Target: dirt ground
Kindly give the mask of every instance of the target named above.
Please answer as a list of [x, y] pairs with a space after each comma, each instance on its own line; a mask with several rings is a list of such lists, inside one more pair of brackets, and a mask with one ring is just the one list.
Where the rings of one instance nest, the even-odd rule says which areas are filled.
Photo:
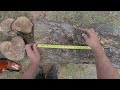
[[[91, 28], [96, 25], [101, 24], [109, 24], [113, 26], [116, 30], [117, 36], [115, 37], [116, 41], [114, 45], [116, 45], [117, 46], [113, 46], [117, 48], [113, 49], [117, 56], [119, 54], [120, 49], [116, 49], [119, 48], [119, 43], [118, 38], [120, 34], [119, 31], [120, 33], [120, 12], [118, 11], [0, 11], [0, 22], [8, 18], [13, 18], [15, 19], [20, 16], [25, 16], [29, 18], [33, 23], [34, 20], [34, 22], [38, 20], [43, 19], [54, 22], [63, 23], [67, 23], [72, 26], [75, 27], [87, 28]], [[14, 72], [16, 73], [10, 72], [4, 73], [0, 75], [0, 78], [3, 79], [11, 78], [12, 79], [19, 78], [22, 73], [26, 70], [30, 62], [29, 61], [28, 57], [26, 56], [23, 60], [19, 62], [17, 62], [21, 64], [23, 69], [22, 70], [21, 72]], [[34, 38], [34, 29], [33, 32], [29, 35], [25, 35], [23, 36], [26, 43], [32, 42]], [[1, 33], [0, 34], [0, 42], [7, 40], [9, 40], [11, 37], [6, 36]], [[120, 57], [116, 56], [117, 57], [119, 58]], [[114, 57], [113, 58], [114, 60]]]

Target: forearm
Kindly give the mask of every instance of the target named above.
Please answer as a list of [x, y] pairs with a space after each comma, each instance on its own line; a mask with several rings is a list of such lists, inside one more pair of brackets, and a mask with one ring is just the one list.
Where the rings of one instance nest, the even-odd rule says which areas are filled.
[[100, 79], [114, 79], [119, 78], [119, 76], [117, 70], [115, 69], [106, 55], [103, 48], [101, 47], [97, 47], [99, 48], [93, 49], [93, 51], [95, 60], [97, 72], [97, 77]]
[[21, 79], [33, 79], [34, 78], [39, 67], [39, 65], [34, 63], [33, 64], [32, 62], [30, 66], [25, 73], [23, 73], [23, 76], [22, 74]]

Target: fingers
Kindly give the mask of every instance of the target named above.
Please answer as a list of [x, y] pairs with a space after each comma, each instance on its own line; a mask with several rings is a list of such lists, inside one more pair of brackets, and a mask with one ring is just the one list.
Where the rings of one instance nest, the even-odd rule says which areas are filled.
[[39, 54], [38, 47], [37, 49], [37, 44], [35, 43], [33, 44], [32, 42], [31, 44], [27, 44], [25, 47], [26, 51], [29, 52], [33, 52]]
[[32, 45], [34, 44], [27, 44], [25, 47], [26, 51], [31, 52], [32, 50]]
[[95, 34], [97, 33], [92, 29], [85, 29], [83, 30], [88, 36], [89, 37], [90, 37], [94, 35]]
[[82, 37], [85, 39], [86, 43], [89, 38], [86, 34], [85, 34], [83, 32]]
[[83, 31], [88, 34], [91, 33], [92, 30], [90, 29], [84, 29]]
[[35, 53], [39, 53], [37, 46], [37, 44], [35, 42], [33, 45], [33, 49]]
[[92, 27], [90, 30], [95, 33], [94, 29]]

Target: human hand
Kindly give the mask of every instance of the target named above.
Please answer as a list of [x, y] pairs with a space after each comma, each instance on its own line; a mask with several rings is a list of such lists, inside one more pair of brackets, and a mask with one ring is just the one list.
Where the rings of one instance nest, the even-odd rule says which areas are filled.
[[84, 32], [82, 35], [87, 45], [91, 47], [93, 49], [95, 49], [101, 47], [97, 33], [92, 29], [85, 29], [83, 30]]
[[40, 64], [40, 54], [37, 48], [37, 47], [36, 43], [32, 44], [27, 44], [25, 47], [27, 54], [29, 57], [33, 65], [34, 64]]

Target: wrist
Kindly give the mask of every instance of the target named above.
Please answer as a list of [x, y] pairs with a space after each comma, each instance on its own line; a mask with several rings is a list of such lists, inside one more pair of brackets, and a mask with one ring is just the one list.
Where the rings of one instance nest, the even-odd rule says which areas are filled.
[[97, 45], [93, 47], [92, 48], [91, 46], [92, 50], [96, 50], [100, 49], [101, 51], [102, 47], [101, 45]]
[[101, 53], [99, 52], [104, 52], [104, 48], [102, 46], [98, 46], [93, 48], [92, 47], [93, 52], [96, 52], [94, 53], [98, 52]]
[[31, 59], [31, 64], [34, 65], [40, 66], [38, 65], [40, 65], [40, 61], [32, 60]]
[[39, 63], [35, 63], [31, 62], [31, 66], [35, 67], [39, 67], [41, 65]]

